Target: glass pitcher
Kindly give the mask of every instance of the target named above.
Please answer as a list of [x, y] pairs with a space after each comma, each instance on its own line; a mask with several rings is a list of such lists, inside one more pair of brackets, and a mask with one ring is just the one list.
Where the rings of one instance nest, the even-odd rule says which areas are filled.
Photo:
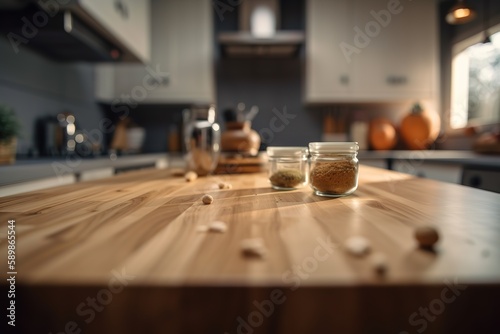
[[216, 114], [214, 105], [207, 108], [195, 107], [183, 110], [184, 130], [184, 145], [186, 152], [185, 158], [187, 171], [193, 171], [201, 176], [209, 174], [213, 172], [217, 166], [219, 160], [220, 150], [220, 127], [215, 121]]

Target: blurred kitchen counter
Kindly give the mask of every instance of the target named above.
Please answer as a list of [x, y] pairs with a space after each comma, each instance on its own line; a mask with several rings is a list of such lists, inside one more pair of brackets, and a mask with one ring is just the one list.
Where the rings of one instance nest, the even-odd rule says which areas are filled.
[[458, 150], [420, 150], [416, 151], [360, 151], [358, 157], [361, 164], [392, 170], [421, 177], [428, 178], [440, 181], [465, 185], [481, 189], [500, 193], [500, 155], [493, 155], [479, 154], [472, 151]]
[[111, 157], [82, 158], [78, 157], [74, 158], [45, 158], [17, 160], [15, 164], [11, 165], [4, 165], [0, 166], [0, 196], [4, 196], [18, 193], [74, 183], [80, 181], [87, 181], [112, 176], [128, 170], [132, 170], [146, 168], [156, 168], [160, 169], [167, 168], [170, 162], [167, 153], [159, 153], [155, 154], [149, 154], [127, 155]]
[[[19, 320], [16, 324], [20, 333], [48, 332], [57, 333], [69, 328], [87, 333], [275, 333], [407, 333], [411, 332], [442, 333], [498, 333], [500, 328], [500, 255], [499, 194], [361, 165], [359, 187], [353, 195], [341, 198], [316, 197], [309, 187], [291, 191], [277, 191], [271, 188], [266, 173], [210, 176], [187, 182], [170, 169], [135, 171], [108, 178], [2, 198], [0, 202], [0, 221], [15, 220], [16, 230], [16, 304]], [[370, 256], [358, 257], [345, 252], [344, 243], [350, 236], [363, 236], [371, 241], [372, 252], [386, 254], [388, 270], [384, 275], [377, 275]], [[438, 227], [440, 239], [434, 251], [419, 249], [413, 235], [416, 227], [429, 224]], [[248, 238], [261, 238], [268, 252], [264, 258], [242, 256], [241, 242]], [[202, 231], [202, 227], [215, 220], [228, 224], [225, 233]], [[207, 193], [214, 197], [213, 203], [205, 206], [200, 199]], [[222, 181], [232, 183], [232, 189], [220, 190], [217, 184]], [[0, 244], [3, 254], [7, 253], [7, 238], [2, 238]]]
[[[54, 159], [46, 158], [18, 160], [14, 165], [0, 165], [0, 196], [3, 196], [55, 186], [70, 184], [80, 181], [87, 181], [112, 176], [128, 170], [147, 168], [167, 168], [183, 166], [183, 159], [181, 155], [170, 155], [166, 153], [157, 153], [153, 154], [125, 155], [114, 158], [104, 157], [84, 159]], [[421, 151], [360, 151], [358, 157], [361, 164], [392, 170], [451, 183], [462, 184], [493, 191], [500, 192], [500, 174], [500, 155], [487, 155], [466, 151], [423, 150]]]
[[401, 150], [397, 150], [393, 151], [360, 151], [358, 155], [360, 162], [373, 160], [384, 161], [388, 164], [386, 168], [388, 169], [392, 169], [390, 165], [393, 162], [397, 160], [404, 160], [412, 162], [416, 165], [420, 162], [449, 164], [469, 166], [475, 166], [499, 168], [500, 170], [500, 155], [493, 155], [479, 154], [472, 151], [462, 150]]

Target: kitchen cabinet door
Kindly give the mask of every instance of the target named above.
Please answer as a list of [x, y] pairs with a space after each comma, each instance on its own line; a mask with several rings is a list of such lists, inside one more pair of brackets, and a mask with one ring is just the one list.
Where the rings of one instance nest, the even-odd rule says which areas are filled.
[[466, 167], [463, 173], [462, 184], [465, 185], [481, 189], [495, 192], [500, 193], [500, 170], [493, 168], [489, 169], [481, 168], [470, 167]]
[[438, 79], [437, 10], [434, 0], [407, 1], [381, 0], [331, 1], [313, 0], [308, 3], [306, 88], [305, 99], [307, 103], [370, 102], [385, 102], [420, 99], [436, 99], [438, 90]]
[[311, 0], [307, 2], [306, 53], [306, 76], [305, 97], [308, 102], [318, 103], [327, 102], [333, 99], [338, 100], [346, 99], [351, 92], [352, 70], [351, 65], [346, 59], [340, 46], [342, 42], [347, 41], [353, 20], [353, 2], [348, 0], [333, 1], [329, 0]]
[[126, 97], [132, 100], [132, 104], [141, 103], [173, 103], [177, 104], [190, 103], [208, 104], [214, 102], [215, 98], [214, 90], [213, 37], [213, 9], [210, 1], [200, 0], [181, 1], [175, 0], [153, 0], [151, 4], [152, 16], [152, 53], [151, 62], [147, 65], [138, 65], [120, 64], [115, 66], [114, 97], [122, 100]]
[[363, 33], [359, 38], [366, 44], [360, 44], [365, 48], [359, 48], [359, 54], [353, 55], [353, 83], [357, 96], [370, 101], [410, 99], [434, 99], [437, 88], [437, 61], [438, 57], [437, 34], [437, 13], [435, 1], [431, 0], [425, 0], [406, 2], [379, 0], [364, 1], [356, 1], [356, 25]]
[[144, 62], [150, 61], [150, 27], [149, 23], [150, 19], [150, 0], [144, 0], [139, 1], [135, 0], [78, 0], [79, 4], [84, 11], [112, 34], [122, 43], [131, 50]]
[[460, 184], [462, 179], [462, 166], [454, 164], [439, 164], [422, 162], [418, 160], [405, 159], [403, 160], [396, 160], [393, 162], [392, 169], [396, 171], [422, 177], [450, 183]]

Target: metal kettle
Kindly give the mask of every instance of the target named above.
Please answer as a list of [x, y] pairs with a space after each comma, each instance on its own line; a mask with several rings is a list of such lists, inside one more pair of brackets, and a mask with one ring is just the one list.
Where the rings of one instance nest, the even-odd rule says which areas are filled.
[[219, 160], [220, 150], [220, 126], [215, 121], [216, 114], [214, 105], [207, 108], [199, 107], [195, 107], [183, 110], [183, 117], [184, 125], [183, 129], [186, 166], [186, 170], [195, 172], [201, 176], [212, 173], [217, 166]]

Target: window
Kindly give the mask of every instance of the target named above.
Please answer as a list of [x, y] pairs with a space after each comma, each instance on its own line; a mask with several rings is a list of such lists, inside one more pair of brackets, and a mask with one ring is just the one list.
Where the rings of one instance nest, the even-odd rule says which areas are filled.
[[452, 64], [451, 103], [451, 113], [450, 124], [452, 128], [460, 128], [470, 125], [475, 125], [496, 123], [500, 123], [500, 31], [490, 36], [492, 43], [484, 44], [479, 41], [485, 37], [484, 33], [475, 36], [463, 42], [457, 44], [454, 48]]

